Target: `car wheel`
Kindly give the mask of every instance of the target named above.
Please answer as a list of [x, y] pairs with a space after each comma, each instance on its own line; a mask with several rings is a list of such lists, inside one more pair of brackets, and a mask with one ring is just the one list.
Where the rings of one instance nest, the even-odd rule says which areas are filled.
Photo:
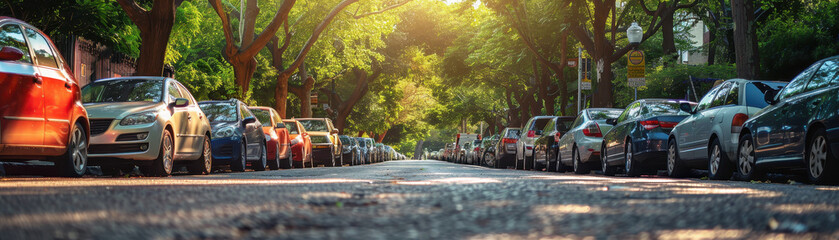
[[667, 172], [669, 177], [676, 178], [681, 178], [685, 176], [687, 171], [682, 165], [679, 155], [675, 139], [671, 138], [668, 142], [667, 161]]
[[152, 162], [151, 166], [143, 169], [143, 173], [147, 175], [161, 177], [167, 176], [171, 174], [173, 168], [174, 156], [174, 143], [172, 138], [172, 134], [168, 131], [164, 131], [161, 143], [159, 154], [157, 159]]
[[635, 162], [633, 154], [632, 145], [630, 141], [628, 141], [626, 145], [625, 152], [625, 172], [627, 176], [632, 177], [636, 177], [640, 175], [640, 171], [637, 162]]
[[252, 168], [256, 171], [265, 171], [267, 168], [268, 163], [267, 160], [267, 153], [265, 144], [261, 144], [263, 145], [260, 145], [260, 155], [259, 160], [253, 163], [252, 164]]
[[604, 175], [609, 176], [613, 176], [617, 173], [617, 168], [612, 166], [609, 166], [607, 156], [608, 156], [605, 145], [601, 147], [601, 170]]
[[715, 138], [712, 142], [711, 147], [709, 151], [709, 167], [708, 165], [709, 173], [709, 179], [718, 180], [727, 180], [731, 178], [733, 172], [730, 161], [727, 156], [724, 152], [722, 152], [719, 140]]
[[493, 156], [489, 153], [485, 153], [483, 157], [484, 162], [487, 167], [498, 168], [498, 166]]
[[572, 153], [573, 169], [575, 174], [588, 174], [591, 170], [585, 165], [581, 162], [580, 156], [576, 146], [573, 146]]
[[551, 153], [552, 151], [546, 149], [545, 151], [546, 165], [545, 170], [548, 172], [556, 172], [558, 169], [556, 165], [559, 163], [550, 159], [554, 159]]
[[205, 175], [210, 173], [212, 169], [212, 159], [211, 142], [209, 137], [205, 136], [202, 146], [203, 144], [202, 156], [198, 159], [190, 163], [187, 167], [189, 173], [195, 175]]
[[740, 138], [740, 142], [738, 148], [738, 153], [737, 170], [736, 179], [743, 181], [748, 181], [762, 177], [762, 170], [756, 167], [756, 159], [754, 145], [751, 136], [747, 133]]
[[279, 156], [280, 154], [278, 145], [275, 145], [275, 156], [273, 160], [269, 161], [269, 169], [272, 170], [276, 170], [280, 169], [281, 161], [280, 157]]
[[287, 158], [282, 160], [281, 163], [281, 168], [284, 169], [290, 169], [294, 167], [293, 154], [293, 153], [289, 148], [288, 152], [289, 154]]
[[523, 156], [524, 158], [523, 165], [524, 170], [532, 170], [533, 168], [533, 164], [534, 158], [533, 154], [534, 154], [533, 150], [531, 150], [531, 157], [528, 158], [523, 152]]
[[808, 174], [810, 182], [817, 184], [830, 184], [835, 182], [836, 178], [833, 174], [833, 166], [836, 162], [830, 150], [830, 147], [827, 140], [825, 130], [820, 128], [816, 130], [808, 143], [805, 155], [808, 168]]
[[59, 176], [66, 177], [80, 177], [85, 174], [88, 162], [87, 152], [88, 144], [88, 140], [84, 128], [79, 122], [73, 125], [69, 141], [68, 140], [67, 147], [66, 153], [56, 159], [55, 163]]
[[237, 172], [244, 172], [246, 167], [247, 157], [247, 144], [245, 140], [243, 138], [240, 148], [240, 153], [238, 158], [231, 160], [232, 161], [230, 167], [232, 171]]

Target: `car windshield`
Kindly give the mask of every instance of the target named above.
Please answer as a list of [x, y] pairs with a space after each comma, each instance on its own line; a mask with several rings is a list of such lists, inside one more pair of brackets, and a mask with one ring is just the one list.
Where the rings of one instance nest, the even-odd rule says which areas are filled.
[[533, 123], [530, 128], [530, 130], [533, 130], [544, 129], [547, 124], [549, 123], [551, 119], [549, 118], [541, 118], [533, 121]]
[[236, 108], [234, 104], [230, 103], [199, 103], [199, 106], [206, 115], [210, 122], [234, 122], [238, 120], [236, 112]]
[[556, 121], [556, 127], [559, 132], [564, 133], [571, 129], [573, 124], [575, 120], [574, 118], [558, 118]]
[[82, 88], [82, 102], [87, 103], [118, 102], [161, 102], [163, 91], [163, 80], [145, 79], [119, 79], [117, 80], [99, 81], [91, 83]]
[[285, 122], [285, 125], [288, 130], [289, 134], [300, 134], [297, 128], [297, 124], [296, 124], [293, 122]]
[[271, 127], [271, 121], [270, 112], [266, 110], [260, 109], [249, 109], [262, 124], [263, 127]]
[[588, 111], [588, 114], [590, 119], [596, 121], [598, 120], [615, 119], [619, 117], [623, 110], [617, 109], [592, 109]]
[[307, 131], [314, 132], [328, 132], [328, 128], [326, 122], [322, 120], [298, 120], [303, 126]]
[[763, 108], [769, 105], [765, 100], [765, 94], [770, 91], [780, 91], [787, 83], [767, 82], [751, 82], [746, 85], [745, 95], [746, 99], [746, 105], [752, 107]]
[[646, 114], [653, 116], [664, 115], [688, 115], [689, 113], [680, 110], [679, 106], [679, 102], [671, 101], [647, 101], [646, 104], [646, 108], [648, 112]]
[[366, 147], [366, 142], [362, 139], [357, 139], [357, 141], [356, 141], [358, 145], [362, 147]]
[[506, 132], [504, 137], [507, 138], [519, 138], [520, 134], [520, 129], [508, 129]]

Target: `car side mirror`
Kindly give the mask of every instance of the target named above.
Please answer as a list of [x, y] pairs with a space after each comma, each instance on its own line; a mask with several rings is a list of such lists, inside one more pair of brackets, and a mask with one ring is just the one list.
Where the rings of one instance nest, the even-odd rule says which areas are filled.
[[251, 124], [256, 122], [256, 118], [252, 117], [247, 117], [242, 120], [242, 123], [248, 125], [246, 124]]
[[765, 102], [771, 105], [773, 105], [776, 103], [777, 103], [776, 97], [780, 90], [769, 90], [764, 94], [764, 98]]
[[172, 106], [177, 107], [184, 107], [188, 106], [189, 103], [187, 99], [183, 98], [176, 98], [174, 102], [173, 101]]
[[9, 46], [5, 46], [0, 49], [0, 60], [7, 61], [15, 61], [19, 60], [23, 57], [24, 53], [23, 51], [15, 47]]
[[608, 119], [607, 118], [606, 123], [612, 125], [616, 125], [617, 123], [617, 119], [611, 118], [612, 119]]
[[695, 113], [695, 109], [694, 108], [690, 103], [689, 103], [684, 102], [680, 103], [679, 107], [681, 111], [687, 112], [692, 114]]

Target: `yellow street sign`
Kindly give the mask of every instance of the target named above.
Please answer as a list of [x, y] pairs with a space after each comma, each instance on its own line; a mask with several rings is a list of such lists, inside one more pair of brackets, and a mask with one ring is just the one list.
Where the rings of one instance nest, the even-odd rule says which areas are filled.
[[643, 51], [637, 50], [631, 50], [628, 55], [627, 75], [628, 85], [631, 87], [638, 87], [645, 86], [645, 57]]

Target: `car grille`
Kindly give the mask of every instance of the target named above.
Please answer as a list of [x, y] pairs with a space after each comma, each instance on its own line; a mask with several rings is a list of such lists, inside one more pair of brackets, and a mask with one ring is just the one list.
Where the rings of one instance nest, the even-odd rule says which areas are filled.
[[113, 121], [113, 119], [92, 119], [88, 122], [90, 122], [90, 134], [92, 135], [96, 135], [101, 134], [108, 130], [108, 129]]
[[144, 144], [147, 149], [149, 144], [143, 143], [140, 144], [102, 144], [90, 145], [88, 149], [88, 154], [103, 154], [124, 153], [137, 152], [141, 152], [146, 151], [141, 149]]
[[228, 145], [226, 146], [222, 146], [219, 150], [219, 155], [226, 156], [232, 156], [233, 154], [233, 145]]

